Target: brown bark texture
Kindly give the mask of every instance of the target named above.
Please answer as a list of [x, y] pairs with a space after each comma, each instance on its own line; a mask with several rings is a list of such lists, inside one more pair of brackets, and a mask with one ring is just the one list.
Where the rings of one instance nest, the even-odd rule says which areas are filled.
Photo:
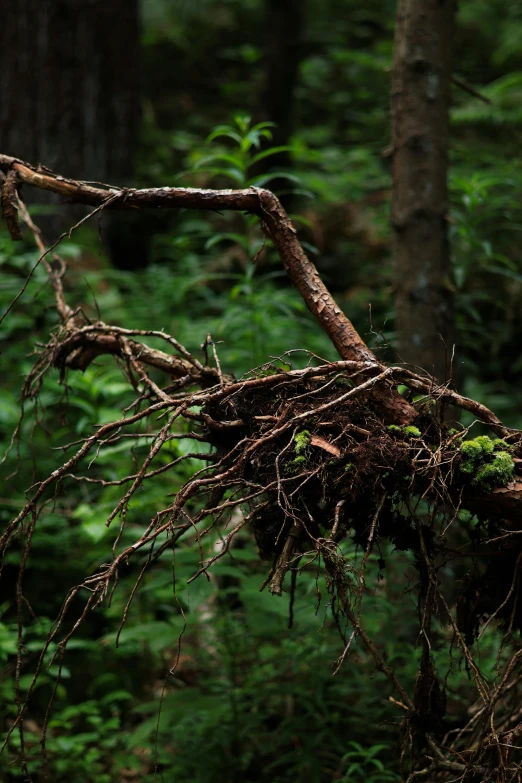
[[424, 368], [442, 382], [450, 379], [454, 332], [450, 258], [448, 239], [448, 193], [447, 180], [452, 42], [456, 5], [454, 0], [399, 0], [396, 26], [391, 97], [393, 173], [392, 222], [395, 233], [394, 264], [395, 313], [399, 354], [402, 360]]

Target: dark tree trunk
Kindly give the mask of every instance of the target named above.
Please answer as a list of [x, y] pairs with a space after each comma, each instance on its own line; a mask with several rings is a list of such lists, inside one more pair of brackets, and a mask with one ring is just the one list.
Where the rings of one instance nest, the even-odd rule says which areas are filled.
[[[299, 65], [302, 55], [302, 36], [306, 7], [306, 0], [266, 0], [266, 61], [265, 84], [261, 99], [261, 114], [264, 119], [276, 123], [273, 133], [272, 145], [278, 146], [287, 144], [293, 131], [294, 97]], [[289, 156], [285, 153], [266, 159], [265, 170], [285, 168], [289, 165]]]
[[[2, 19], [0, 27], [0, 93], [2, 97], [2, 110], [0, 114], [0, 147], [23, 159], [40, 161], [54, 170], [66, 171], [69, 176], [101, 181], [129, 181], [132, 174], [134, 144], [140, 119], [140, 31], [137, 0], [0, 0]], [[127, 217], [119, 217], [110, 226], [110, 237], [120, 256], [126, 256], [126, 249], [118, 246], [118, 235], [127, 235]], [[44, 228], [54, 234], [63, 229], [69, 219], [62, 209], [60, 214], [46, 220]], [[55, 196], [47, 196], [47, 203], [57, 203]]]
[[391, 108], [392, 112], [393, 185], [392, 221], [395, 232], [394, 271], [395, 306], [399, 353], [402, 359], [432, 372], [439, 381], [446, 381], [451, 374], [450, 363], [454, 340], [454, 319], [450, 278], [451, 274], [447, 227], [448, 197], [447, 179], [452, 41], [456, 8], [454, 0], [399, 0], [394, 53]]
[[2, 98], [2, 111], [0, 117], [0, 145], [22, 159], [45, 161], [46, 165], [79, 177], [98, 179], [127, 177], [131, 170], [131, 153], [139, 116], [139, 30], [137, 0], [1, 0], [2, 22], [0, 29], [0, 86]]

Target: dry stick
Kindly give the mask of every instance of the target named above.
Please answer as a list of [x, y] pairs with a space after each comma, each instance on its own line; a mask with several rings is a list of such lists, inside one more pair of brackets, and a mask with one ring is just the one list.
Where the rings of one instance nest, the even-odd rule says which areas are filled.
[[[469, 769], [468, 765], [457, 762], [448, 761], [440, 749], [428, 735], [427, 740], [428, 745], [436, 758], [432, 760], [430, 767], [423, 770], [412, 772], [407, 779], [407, 783], [416, 779], [425, 778], [439, 770], [456, 773], [460, 773], [458, 780], [462, 780]], [[473, 766], [473, 771], [477, 774], [484, 776], [489, 776], [492, 772], [485, 767], [477, 766]]]
[[[195, 459], [213, 462], [217, 459], [217, 456], [206, 452], [188, 452], [157, 469], [149, 471], [143, 475], [143, 481], [166, 472], [170, 470], [181, 462], [190, 459]], [[65, 474], [64, 478], [70, 478], [79, 482], [84, 482], [94, 484], [98, 484], [103, 487], [114, 486], [121, 486], [137, 478], [139, 474], [130, 474], [119, 480], [113, 480], [97, 479], [85, 476], [79, 476], [71, 473]], [[165, 442], [170, 440], [166, 438]]]
[[[70, 590], [61, 608], [59, 615], [47, 637], [39, 657], [35, 671], [27, 692], [24, 704], [22, 706], [22, 710], [17, 716], [7, 731], [0, 749], [0, 755], [2, 754], [12, 734], [22, 719], [26, 708], [40, 674], [43, 664], [45, 655], [61, 626], [66, 613], [71, 602], [80, 590], [80, 585]], [[45, 737], [45, 721], [42, 732], [42, 741]]]
[[364, 573], [367, 561], [371, 552], [375, 533], [380, 513], [381, 513], [387, 495], [384, 491], [377, 505], [371, 524], [366, 547], [361, 563], [359, 571], [359, 581], [357, 597], [357, 616], [360, 622], [362, 603], [362, 598], [364, 587]]
[[[47, 770], [46, 741], [47, 731], [52, 708], [61, 679], [63, 661], [68, 642], [82, 624], [91, 609], [91, 604], [94, 603], [95, 594], [90, 595], [80, 616], [76, 621], [72, 628], [58, 644], [56, 653], [54, 654], [49, 666], [53, 663], [57, 653], [60, 654], [58, 672], [47, 708], [42, 729], [42, 734], [41, 743], [45, 769]], [[28, 704], [29, 695], [28, 691], [25, 704]], [[54, 634], [59, 629], [59, 625]], [[36, 681], [34, 678], [32, 684]]]
[[115, 539], [112, 549], [114, 555], [124, 529], [126, 513], [130, 499], [134, 494], [143, 481], [143, 477], [147, 471], [148, 467], [164, 445], [169, 430], [173, 422], [178, 418], [182, 411], [181, 405], [169, 418], [167, 423], [159, 432], [139, 470], [136, 478], [106, 520], [105, 524], [108, 528], [113, 520], [119, 512], [122, 519], [119, 532]]
[[23, 239], [18, 222], [18, 213], [17, 209], [18, 191], [19, 183], [16, 171], [12, 169], [5, 175], [2, 171], [2, 176], [0, 180], [2, 182], [1, 195], [1, 204], [3, 216], [12, 239], [16, 241]]
[[[113, 333], [128, 336], [149, 336], [164, 340], [171, 345], [186, 359], [188, 363], [192, 365], [201, 373], [213, 373], [213, 369], [204, 366], [180, 343], [172, 336], [162, 331], [154, 330], [149, 330], [127, 329], [122, 327], [112, 326], [110, 328]], [[95, 324], [87, 329], [94, 332], [103, 328]]]
[[137, 579], [134, 584], [123, 612], [122, 617], [115, 639], [115, 647], [118, 648], [121, 634], [127, 619], [131, 604], [138, 589], [145, 573], [152, 559], [156, 538], [151, 545], [147, 559], [144, 564]]
[[[127, 346], [144, 363], [177, 376], [186, 374], [189, 380], [197, 374], [210, 379], [219, 378], [219, 369], [205, 367], [195, 358], [173, 337], [157, 330], [134, 330], [100, 324], [77, 329], [69, 340], [93, 333], [106, 333], [112, 338], [114, 334], [157, 337], [168, 342], [183, 356], [186, 361], [133, 341], [127, 341]], [[32, 232], [37, 246], [41, 254], [33, 270], [41, 261], [46, 267], [55, 295], [58, 314], [64, 324], [69, 324], [76, 313], [66, 304], [62, 281], [66, 266], [62, 258], [52, 250], [62, 239], [94, 214], [96, 210], [67, 232], [49, 249], [45, 246], [41, 231], [32, 220], [24, 202], [16, 192], [16, 207], [20, 216]], [[89, 363], [100, 353], [118, 353], [118, 340], [110, 341], [96, 340], [96, 351], [86, 357]], [[59, 271], [53, 269], [46, 257], [49, 252], [60, 267]], [[84, 363], [80, 364], [81, 358], [76, 356], [70, 366], [80, 369], [85, 369]], [[60, 347], [67, 346], [70, 353], [75, 350], [75, 346], [63, 341]], [[8, 174], [15, 173], [12, 169]], [[12, 308], [13, 302], [7, 312]]]
[[155, 396], [167, 403], [171, 403], [172, 399], [165, 393], [157, 385], [147, 374], [143, 369], [138, 361], [133, 356], [127, 340], [121, 337], [122, 352], [136, 372], [140, 379], [152, 392]]
[[518, 433], [518, 431], [504, 427], [498, 417], [484, 405], [476, 401], [461, 395], [451, 390], [445, 386], [441, 386], [434, 390], [431, 382], [427, 380], [407, 369], [406, 368], [395, 368], [396, 381], [400, 380], [410, 388], [425, 392], [441, 400], [451, 402], [457, 406], [471, 412], [478, 418], [489, 425], [500, 437], [508, 437]]
[[520, 552], [517, 557], [512, 580], [511, 585], [507, 594], [502, 603], [491, 613], [481, 629], [477, 637], [477, 641], [480, 641], [489, 624], [493, 621], [500, 611], [504, 608], [515, 591], [519, 577], [519, 569], [522, 558], [522, 552]]
[[278, 558], [272, 578], [270, 582], [269, 591], [274, 595], [281, 596], [283, 582], [290, 565], [293, 553], [304, 527], [303, 522], [295, 521], [286, 539], [281, 553]]
[[62, 281], [62, 277], [65, 271], [66, 265], [62, 258], [57, 254], [53, 252], [51, 253], [54, 260], [59, 263], [61, 268], [58, 274], [47, 261], [46, 254], [47, 249], [43, 240], [42, 233], [38, 226], [35, 225], [30, 216], [25, 204], [17, 193], [17, 205], [18, 213], [32, 232], [34, 237], [35, 242], [41, 254], [41, 259], [48, 272], [51, 283], [55, 292], [55, 296], [57, 304], [57, 311], [63, 323], [67, 322], [73, 317], [74, 311], [66, 304]]
[[[202, 565], [198, 572], [187, 580], [188, 585], [202, 574], [207, 572], [214, 562], [223, 557], [229, 550], [233, 539], [246, 524], [262, 509], [268, 505], [268, 501], [267, 501], [258, 505], [248, 515], [243, 517], [241, 521], [237, 524], [233, 530], [229, 532], [223, 542], [221, 550], [215, 555]], [[236, 500], [236, 507], [242, 503], [245, 499]]]
[[[511, 684], [506, 683], [509, 677], [522, 656], [522, 650], [518, 650], [512, 657], [507, 664], [501, 680], [490, 695], [489, 699], [479, 711], [474, 716], [473, 720], [485, 714], [489, 719], [489, 724], [491, 731], [490, 735], [484, 736], [486, 728], [485, 723], [481, 738], [476, 747], [471, 749], [477, 751], [484, 747], [490, 747], [494, 744], [498, 752], [501, 745], [499, 735], [501, 729], [497, 730], [494, 725], [494, 710], [495, 704], [512, 686], [518, 682], [518, 678]], [[502, 764], [502, 757], [500, 757], [500, 764]]]

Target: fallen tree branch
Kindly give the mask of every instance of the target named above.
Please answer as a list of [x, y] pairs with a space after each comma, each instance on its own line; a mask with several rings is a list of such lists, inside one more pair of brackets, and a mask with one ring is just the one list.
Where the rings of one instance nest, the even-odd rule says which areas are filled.
[[[272, 557], [273, 566], [265, 582], [276, 595], [284, 593], [285, 574], [290, 573], [292, 598], [298, 570], [323, 563], [334, 618], [345, 645], [334, 672], [338, 671], [356, 640], [401, 697], [398, 703], [406, 712], [406, 744], [429, 747], [428, 764], [412, 768], [410, 780], [440, 773], [466, 773], [460, 734], [452, 747], [431, 742], [426, 723], [435, 707], [427, 686], [440, 687], [430, 656], [430, 621], [438, 611], [451, 633], [452, 643], [473, 673], [485, 720], [477, 720], [475, 768], [486, 772], [495, 765], [489, 757], [501, 744], [519, 738], [518, 714], [502, 702], [517, 656], [494, 688], [488, 684], [469, 649], [480, 627], [485, 630], [491, 621], [509, 623], [509, 632], [522, 628], [522, 613], [517, 609], [519, 560], [516, 535], [522, 515], [522, 480], [481, 483], [465, 469], [464, 430], [450, 434], [434, 412], [447, 403], [468, 411], [504, 440], [481, 439], [509, 462], [509, 478], [520, 465], [520, 433], [505, 427], [492, 411], [429, 377], [402, 367], [387, 367], [377, 360], [336, 304], [301, 247], [295, 231], [275, 195], [265, 190], [220, 191], [170, 188], [127, 190], [72, 181], [0, 154], [0, 179], [4, 176], [6, 216], [15, 239], [19, 217], [31, 230], [53, 286], [61, 325], [41, 353], [22, 390], [22, 399], [38, 399], [41, 381], [49, 367], [84, 370], [99, 354], [115, 355], [137, 395], [120, 419], [96, 426], [94, 434], [62, 447], [64, 454], [74, 450], [53, 473], [29, 489], [26, 503], [0, 537], [1, 556], [15, 538], [32, 531], [49, 502], [59, 503], [61, 483], [81, 482], [100, 487], [126, 486], [105, 517], [106, 525], [122, 520], [113, 535], [112, 559], [73, 588], [47, 638], [26, 699], [32, 695], [48, 646], [64, 634], [58, 645], [61, 663], [68, 642], [91, 610], [113, 595], [122, 566], [134, 561], [140, 570], [124, 610], [122, 625], [145, 571], [184, 535], [200, 548], [201, 560], [195, 578], [228, 552], [233, 539], [249, 522], [263, 557]], [[164, 331], [125, 329], [88, 319], [67, 305], [62, 284], [64, 262], [44, 242], [19, 196], [20, 182], [42, 188], [101, 210], [152, 207], [246, 210], [258, 216], [267, 235], [273, 240], [291, 280], [343, 359], [328, 364], [310, 353], [307, 369], [282, 371], [278, 358], [236, 380], [223, 374], [210, 336], [203, 345], [212, 345], [216, 367], [207, 367]], [[433, 594], [421, 611], [425, 692], [412, 698], [360, 618], [372, 554], [383, 538], [398, 550], [409, 550], [420, 579], [419, 602], [427, 584]], [[500, 567], [479, 590], [471, 580], [465, 589], [464, 619], [446, 598], [436, 576], [453, 551], [447, 546], [446, 532], [465, 509], [490, 526], [478, 555], [501, 554]], [[171, 500], [131, 531], [125, 520], [138, 492], [184, 460], [199, 459], [204, 466], [189, 465]], [[137, 460], [116, 478], [106, 471], [107, 455], [126, 437]], [[167, 444], [182, 438], [210, 444], [209, 454], [191, 449], [172, 455]], [[364, 552], [357, 570], [339, 544], [348, 538]], [[63, 620], [80, 591], [90, 596], [77, 619]], [[221, 532], [233, 524], [218, 554], [208, 544], [211, 531]], [[17, 717], [7, 736], [18, 726], [22, 733], [27, 701], [19, 700]], [[395, 389], [400, 382], [421, 398], [410, 404]], [[159, 369], [174, 381], [163, 386], [147, 369]], [[489, 604], [494, 578], [506, 572], [507, 590], [501, 582]], [[143, 343], [142, 338], [162, 339], [163, 352]], [[445, 706], [440, 698], [434, 731], [439, 732]], [[28, 537], [23, 556], [26, 561], [32, 540]], [[458, 556], [475, 557], [473, 550]]]
[[[39, 169], [7, 155], [0, 155], [0, 168], [12, 178], [13, 170], [22, 183], [53, 192], [74, 202], [89, 205], [105, 205], [104, 209], [160, 208], [181, 208], [247, 211], [259, 217], [267, 234], [273, 242], [292, 282], [300, 293], [308, 308], [328, 336], [343, 359], [370, 362], [378, 366], [377, 373], [382, 371], [383, 366], [368, 348], [350, 321], [343, 313], [322, 281], [314, 265], [305, 254], [289, 218], [276, 196], [268, 190], [253, 187], [242, 190], [216, 190], [185, 188], [121, 189], [108, 186], [96, 187], [80, 181], [70, 180], [46, 170]], [[416, 413], [412, 407], [390, 384], [382, 384], [373, 392], [386, 420], [406, 424], [414, 420]]]
[[[367, 347], [351, 323], [338, 306], [300, 245], [296, 232], [278, 199], [269, 191], [253, 187], [241, 190], [216, 190], [185, 188], [124, 189], [106, 185], [95, 187], [87, 183], [65, 178], [41, 167], [34, 167], [13, 157], [0, 154], [0, 166], [6, 185], [9, 179], [9, 206], [16, 200], [19, 213], [33, 233], [54, 287], [60, 316], [65, 323], [66, 331], [55, 343], [50, 363], [57, 367], [83, 370], [100, 354], [124, 355], [126, 351], [142, 364], [162, 370], [171, 376], [179, 389], [187, 385], [211, 386], [219, 381], [219, 370], [202, 365], [172, 338], [161, 333], [127, 330], [100, 323], [79, 326], [72, 317], [73, 311], [65, 302], [61, 280], [62, 268], [58, 274], [44, 257], [47, 253], [39, 230], [31, 220], [16, 190], [21, 183], [56, 193], [73, 202], [110, 209], [161, 208], [182, 208], [245, 211], [258, 215], [266, 232], [276, 247], [288, 274], [309, 308], [344, 360], [358, 363], [363, 379], [382, 375], [379, 384], [369, 384], [372, 396], [386, 422], [409, 424], [418, 416], [417, 410], [396, 391], [395, 384], [401, 382], [410, 388], [469, 411], [492, 428], [498, 436], [509, 438], [518, 434], [502, 426], [498, 417], [479, 402], [466, 398], [443, 385], [438, 387], [430, 376], [423, 377], [405, 368], [394, 368], [392, 375]], [[521, 516], [522, 482], [511, 482], [508, 486], [471, 500], [471, 506], [486, 507], [513, 520]], [[181, 356], [173, 356], [128, 338], [144, 335], [161, 337], [170, 341]], [[12, 223], [8, 206], [8, 227]], [[121, 340], [125, 336], [125, 349]]]

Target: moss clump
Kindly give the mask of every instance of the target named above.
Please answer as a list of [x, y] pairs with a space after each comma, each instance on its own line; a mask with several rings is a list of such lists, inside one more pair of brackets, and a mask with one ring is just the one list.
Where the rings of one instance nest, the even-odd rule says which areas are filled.
[[302, 430], [294, 435], [294, 448], [295, 452], [298, 457], [303, 454], [311, 440], [311, 436], [309, 430]]
[[411, 425], [405, 426], [392, 425], [388, 425], [388, 430], [391, 434], [404, 435], [411, 438], [417, 438], [421, 437], [421, 431], [416, 427]]
[[311, 433], [307, 430], [303, 430], [294, 434], [294, 449], [295, 457], [288, 464], [288, 469], [290, 470], [295, 469], [307, 461], [306, 451], [311, 439]]
[[493, 441], [487, 436], [479, 436], [473, 441], [478, 444], [479, 444], [484, 454], [487, 455], [493, 454], [495, 447], [494, 441]]
[[460, 465], [461, 472], [472, 475], [474, 474], [480, 461], [481, 461], [485, 455], [481, 446], [474, 440], [463, 442], [460, 450], [464, 458]]
[[460, 465], [460, 472], [473, 477], [471, 482], [485, 490], [490, 490], [496, 487], [506, 485], [513, 475], [515, 466], [511, 455], [505, 451], [497, 449], [508, 448], [507, 444], [500, 439], [493, 440], [486, 436], [479, 436], [473, 440], [467, 441], [462, 444], [460, 449], [463, 459]]
[[488, 463], [481, 466], [473, 480], [473, 483], [487, 489], [492, 489], [499, 486], [505, 486], [513, 476], [515, 464], [512, 457], [506, 452], [499, 452], [494, 455], [493, 462]]
[[502, 448], [509, 451], [513, 450], [515, 447], [512, 445], [507, 443], [502, 439], [498, 438], [493, 440], [494, 447], [495, 449]]

